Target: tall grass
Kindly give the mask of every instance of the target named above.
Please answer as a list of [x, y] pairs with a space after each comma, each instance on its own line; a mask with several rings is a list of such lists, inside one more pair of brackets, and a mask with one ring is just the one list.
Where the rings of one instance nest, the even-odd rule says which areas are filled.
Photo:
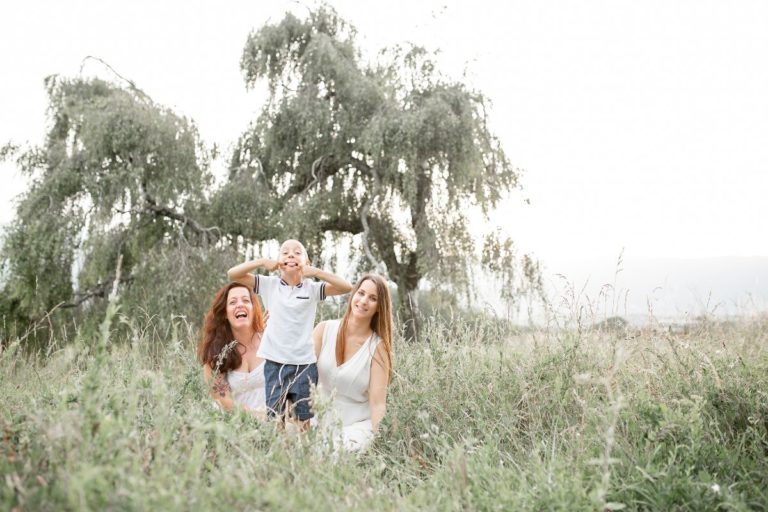
[[[625, 331], [556, 327], [509, 333], [482, 322], [427, 320], [420, 344], [396, 342], [395, 370], [381, 435], [366, 454], [334, 457], [311, 432], [306, 438], [289, 437], [243, 413], [224, 414], [211, 407], [194, 354], [196, 335], [183, 319], [125, 318], [112, 309], [97, 339], [56, 340], [51, 354], [26, 354], [13, 342], [0, 353], [0, 401], [2, 436], [0, 443], [0, 509], [51, 510], [361, 509], [366, 510], [607, 510], [616, 509], [741, 510], [768, 509], [768, 317], [756, 316], [734, 323], [705, 322], [682, 333], [657, 328]], [[129, 335], [113, 336], [114, 322], [123, 322]]]

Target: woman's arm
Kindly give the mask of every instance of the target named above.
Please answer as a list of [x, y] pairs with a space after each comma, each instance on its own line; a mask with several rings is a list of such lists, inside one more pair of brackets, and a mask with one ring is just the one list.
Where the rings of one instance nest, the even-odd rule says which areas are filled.
[[229, 412], [235, 409], [235, 403], [231, 395], [231, 390], [224, 374], [219, 373], [214, 378], [212, 369], [209, 364], [204, 364], [204, 379], [210, 390], [210, 395], [221, 407], [225, 411]]
[[231, 395], [231, 389], [224, 374], [218, 374], [214, 380], [213, 375], [210, 365], [206, 364], [204, 367], [204, 377], [206, 382], [210, 387], [210, 394], [214, 401], [226, 412], [231, 412], [238, 408], [245, 410], [260, 420], [267, 420], [266, 411], [252, 409], [244, 405], [237, 405]]
[[315, 352], [316, 357], [320, 358], [319, 357], [320, 352], [322, 348], [322, 341], [324, 333], [325, 325], [324, 321], [317, 324], [314, 329], [312, 335]]
[[258, 419], [263, 420], [267, 419], [266, 411], [253, 409], [244, 405], [237, 405], [231, 395], [231, 389], [224, 374], [219, 374], [213, 380], [213, 373], [209, 364], [204, 364], [204, 377], [206, 382], [210, 387], [210, 394], [214, 401], [226, 412], [232, 412], [238, 407], [248, 412]]
[[347, 293], [352, 290], [352, 286], [343, 278], [335, 274], [317, 268], [310, 265], [304, 265], [302, 268], [302, 275], [305, 277], [315, 277], [327, 283], [325, 290], [325, 296], [334, 296]]
[[379, 343], [375, 351], [371, 366], [369, 384], [369, 402], [372, 426], [374, 433], [378, 430], [379, 425], [386, 412], [386, 401], [389, 376], [389, 364], [383, 343]]
[[251, 290], [253, 290], [255, 285], [255, 277], [251, 272], [259, 268], [264, 268], [271, 272], [278, 268], [278, 261], [264, 258], [260, 258], [254, 260], [248, 261], [230, 268], [227, 273], [228, 280], [245, 285]]

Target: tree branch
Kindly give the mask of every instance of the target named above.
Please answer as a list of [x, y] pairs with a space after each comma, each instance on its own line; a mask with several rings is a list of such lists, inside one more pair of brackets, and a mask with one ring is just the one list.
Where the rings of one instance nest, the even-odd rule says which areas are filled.
[[311, 180], [309, 175], [303, 179], [298, 179], [292, 184], [288, 188], [281, 198], [281, 202], [285, 203], [297, 196], [303, 195], [313, 186], [318, 182], [321, 177], [331, 176], [335, 174], [341, 169], [342, 165], [334, 165], [334, 159], [333, 155], [322, 155], [314, 161], [311, 167]]
[[120, 276], [111, 275], [104, 280], [98, 283], [84, 292], [75, 294], [73, 302], [66, 303], [62, 303], [57, 307], [64, 309], [80, 307], [79, 306], [83, 303], [92, 298], [104, 298], [109, 290], [118, 282], [122, 284], [134, 281], [132, 275]]
[[302, 196], [318, 183], [322, 178], [326, 178], [334, 175], [343, 169], [348, 167], [352, 167], [370, 174], [373, 170], [367, 163], [351, 155], [341, 160], [332, 155], [322, 155], [312, 162], [310, 173], [305, 179], [297, 180], [288, 188], [281, 198], [281, 202], [285, 203], [297, 196]]
[[390, 276], [389, 277], [394, 279], [399, 284], [401, 280], [399, 275], [401, 271], [395, 251], [394, 242], [394, 235], [392, 231], [392, 226], [374, 217], [369, 221], [372, 225], [371, 234], [373, 235], [374, 241], [377, 247]]
[[142, 186], [142, 190], [146, 205], [143, 210], [156, 216], [160, 216], [181, 222], [183, 226], [187, 226], [206, 240], [214, 241], [222, 237], [218, 227], [212, 227], [206, 228], [193, 219], [168, 207], [159, 205], [156, 202]]
[[380, 260], [378, 260], [374, 257], [369, 244], [370, 233], [370, 229], [367, 216], [374, 199], [379, 195], [381, 187], [381, 181], [377, 170], [370, 166], [369, 168], [374, 180], [374, 184], [372, 192], [368, 196], [360, 212], [360, 218], [363, 229], [362, 239], [364, 251], [370, 263], [379, 274], [386, 274], [386, 265]]
[[82, 75], [85, 65], [88, 60], [94, 60], [100, 63], [113, 73], [117, 77], [127, 83], [131, 90], [135, 91], [148, 101], [152, 102], [151, 98], [142, 90], [135, 85], [134, 81], [127, 78], [122, 75], [115, 70], [112, 66], [102, 59], [94, 56], [88, 55], [81, 61], [80, 72], [79, 74]]
[[324, 220], [319, 223], [318, 228], [322, 231], [332, 231], [345, 232], [354, 235], [363, 232], [363, 227], [359, 218], [348, 218], [336, 217], [336, 218]]

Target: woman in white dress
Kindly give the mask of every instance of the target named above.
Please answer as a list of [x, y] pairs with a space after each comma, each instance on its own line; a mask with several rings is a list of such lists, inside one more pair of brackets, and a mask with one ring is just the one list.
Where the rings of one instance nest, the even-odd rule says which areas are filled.
[[202, 338], [198, 346], [197, 355], [203, 367], [205, 381], [210, 387], [211, 396], [222, 410], [231, 411], [237, 408], [245, 409], [260, 418], [265, 417], [266, 408], [265, 399], [264, 360], [256, 356], [264, 327], [264, 318], [252, 292], [245, 285], [230, 282], [218, 291], [206, 316]]
[[317, 325], [313, 332], [319, 377], [318, 388], [319, 402], [327, 404], [327, 409], [321, 412], [319, 423], [321, 429], [331, 432], [335, 448], [342, 448], [348, 451], [356, 451], [366, 446], [372, 438], [386, 412], [387, 387], [392, 373], [392, 319], [390, 295], [385, 279], [378, 275], [370, 274], [362, 277], [353, 288], [344, 316], [340, 319], [322, 322]]

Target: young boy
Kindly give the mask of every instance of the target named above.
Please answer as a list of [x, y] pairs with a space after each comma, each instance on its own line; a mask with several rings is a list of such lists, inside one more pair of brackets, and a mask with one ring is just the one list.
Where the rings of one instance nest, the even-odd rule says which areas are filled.
[[[262, 258], [246, 262], [229, 269], [227, 278], [250, 287], [261, 297], [265, 307], [269, 312], [269, 318], [257, 355], [265, 359], [266, 406], [270, 416], [284, 418], [286, 400], [293, 402], [293, 414], [300, 423], [302, 430], [306, 430], [313, 415], [309, 405], [310, 384], [317, 384], [318, 377], [312, 335], [317, 303], [330, 296], [348, 293], [352, 287], [347, 281], [336, 275], [310, 266], [306, 250], [302, 244], [295, 240], [287, 240], [281, 245], [278, 261]], [[264, 276], [250, 274], [256, 268], [264, 268], [270, 271], [279, 270], [280, 276]], [[322, 283], [307, 278], [317, 277]]]

